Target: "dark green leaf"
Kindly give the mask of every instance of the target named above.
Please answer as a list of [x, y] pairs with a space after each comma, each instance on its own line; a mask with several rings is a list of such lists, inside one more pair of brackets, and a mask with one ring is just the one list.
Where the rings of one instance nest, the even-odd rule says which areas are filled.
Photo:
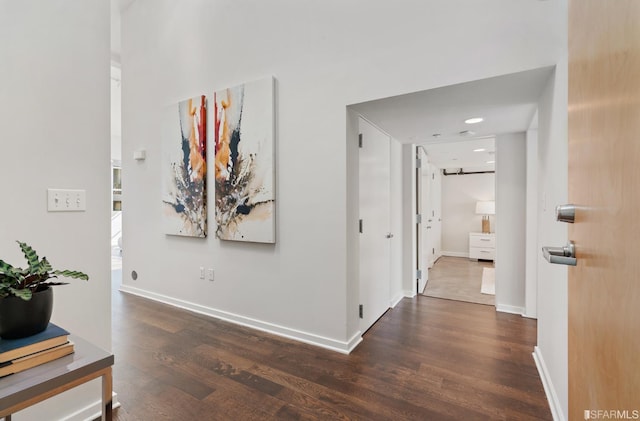
[[30, 270], [33, 272], [37, 272], [40, 264], [39, 258], [35, 250], [25, 243], [17, 241], [19, 244], [29, 265]]
[[40, 262], [40, 266], [37, 273], [40, 274], [44, 274], [48, 272], [53, 270], [53, 269], [51, 265], [46, 258], [44, 256]]
[[13, 275], [15, 270], [15, 268], [11, 265], [1, 260], [0, 261], [0, 273], [8, 275]]
[[18, 297], [26, 301], [30, 300], [32, 296], [32, 291], [29, 289], [18, 289], [10, 288], [9, 290], [17, 297]]
[[89, 279], [88, 275], [82, 272], [77, 271], [65, 270], [56, 270], [51, 273], [53, 274], [71, 278], [78, 279], [87, 280]]

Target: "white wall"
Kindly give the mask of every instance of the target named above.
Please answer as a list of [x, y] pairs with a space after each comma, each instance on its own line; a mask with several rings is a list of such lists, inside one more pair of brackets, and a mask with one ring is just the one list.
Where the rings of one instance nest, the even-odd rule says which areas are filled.
[[405, 297], [414, 297], [417, 293], [417, 282], [416, 275], [417, 253], [416, 213], [417, 205], [416, 190], [417, 186], [416, 177], [416, 157], [417, 149], [415, 145], [407, 144], [402, 145], [403, 183], [402, 187], [403, 205], [403, 217], [402, 221], [403, 243], [403, 285]]
[[[88, 282], [72, 280], [70, 285], [55, 287], [53, 322], [105, 349], [111, 349], [111, 338], [109, 232], [109, 186], [110, 178], [109, 153], [109, 7], [107, 2], [96, 0], [55, 0], [45, 1], [26, 0], [0, 2], [0, 55], [2, 62], [0, 69], [0, 126], [2, 130], [0, 149], [4, 202], [0, 212], [0, 259], [23, 266], [24, 259], [14, 239], [25, 241], [50, 260], [55, 268], [83, 270], [91, 276]], [[17, 414], [15, 420], [61, 419], [100, 399], [100, 384], [98, 380], [87, 386], [74, 389]], [[87, 193], [87, 211], [82, 213], [48, 213], [46, 209], [47, 188], [85, 189]]]
[[538, 226], [538, 129], [537, 112], [531, 127], [526, 133], [526, 213], [525, 276], [525, 316], [531, 318], [537, 318], [537, 287], [538, 243], [537, 234]]
[[496, 213], [498, 217], [496, 225], [496, 306], [497, 310], [522, 314], [525, 306], [525, 248], [526, 226], [526, 146], [524, 133], [517, 133], [496, 136]]
[[[568, 76], [566, 56], [559, 61], [554, 74], [544, 91], [539, 102], [538, 159], [538, 246], [537, 250], [538, 300], [538, 343], [536, 354], [543, 376], [547, 382], [550, 399], [558, 420], [568, 420], [568, 309], [567, 270], [566, 266], [549, 264], [542, 256], [541, 250], [542, 246], [562, 246], [568, 242], [567, 225], [555, 220], [555, 205], [566, 204], [568, 199], [567, 102]], [[566, 48], [566, 39], [562, 45]]]
[[111, 55], [111, 59], [112, 63], [120, 63], [121, 37], [121, 21], [119, 9], [119, 4], [122, 2], [118, 0], [109, 0], [110, 6], [110, 37]]
[[[248, 3], [217, 0], [205, 2], [176, 2], [168, 0], [137, 0], [126, 10], [122, 20], [123, 128], [124, 200], [128, 209], [124, 216], [124, 288], [185, 306], [345, 350], [357, 331], [357, 272], [349, 262], [354, 262], [358, 231], [353, 209], [357, 208], [357, 177], [348, 177], [357, 158], [350, 143], [345, 144], [345, 130], [349, 136], [346, 106], [364, 101], [540, 67], [556, 63], [560, 26], [554, 17], [563, 6], [557, 2], [514, 2], [510, 0], [435, 0], [423, 2], [352, 1], [296, 2], [281, 0]], [[160, 228], [159, 110], [182, 99], [267, 75], [274, 75], [277, 81], [277, 175], [278, 243], [274, 246], [222, 242], [215, 239], [197, 240], [164, 236]], [[199, 266], [214, 267], [217, 280], [213, 283], [199, 280]], [[148, 149], [146, 162], [136, 163], [130, 157], [137, 146]], [[141, 275], [135, 282], [128, 275], [134, 268]], [[209, 222], [213, 224], [213, 209], [209, 209]]]
[[[441, 177], [442, 207], [442, 255], [468, 257], [469, 247], [469, 232], [482, 232], [482, 215], [475, 214], [475, 209], [477, 201], [487, 201], [495, 199], [495, 174], [490, 172], [485, 174], [449, 175]], [[495, 226], [498, 214], [490, 216], [491, 224], [491, 231], [495, 233]]]
[[115, 66], [111, 66], [110, 93], [110, 110], [111, 143], [111, 160], [121, 161], [122, 157], [121, 136], [121, 72], [119, 67]]
[[390, 305], [393, 306], [404, 296], [403, 273], [403, 256], [404, 252], [403, 247], [403, 208], [405, 204], [403, 201], [403, 181], [402, 177], [403, 173], [402, 145], [395, 139], [391, 137], [390, 141], [391, 191], [391, 232], [393, 236], [391, 239], [391, 260], [390, 283]]

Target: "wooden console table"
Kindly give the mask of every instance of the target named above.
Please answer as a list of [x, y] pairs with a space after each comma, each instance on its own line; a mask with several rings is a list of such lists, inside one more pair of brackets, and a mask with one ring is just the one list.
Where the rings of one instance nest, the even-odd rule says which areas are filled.
[[102, 377], [102, 420], [112, 420], [112, 366], [114, 362], [114, 356], [82, 339], [71, 334], [70, 339], [74, 344], [75, 353], [64, 357], [0, 379], [0, 418], [4, 417], [5, 421], [10, 421], [12, 414], [23, 409], [99, 377]]

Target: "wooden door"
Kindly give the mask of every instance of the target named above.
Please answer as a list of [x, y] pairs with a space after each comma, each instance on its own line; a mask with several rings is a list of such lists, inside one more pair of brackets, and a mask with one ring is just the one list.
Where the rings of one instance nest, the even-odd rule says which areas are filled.
[[390, 241], [389, 237], [391, 217], [390, 210], [390, 138], [362, 118], [358, 124], [362, 137], [362, 145], [359, 156], [359, 192], [360, 216], [362, 223], [362, 231], [360, 235], [360, 302], [362, 309], [361, 331], [365, 332], [389, 307], [390, 299]]
[[[569, 228], [569, 238], [575, 241], [578, 263], [569, 269], [569, 420], [595, 419], [636, 419], [640, 413], [640, 0], [572, 0], [569, 7], [569, 200], [578, 207], [575, 223]], [[612, 418], [611, 413], [585, 411], [627, 411], [628, 418]]]

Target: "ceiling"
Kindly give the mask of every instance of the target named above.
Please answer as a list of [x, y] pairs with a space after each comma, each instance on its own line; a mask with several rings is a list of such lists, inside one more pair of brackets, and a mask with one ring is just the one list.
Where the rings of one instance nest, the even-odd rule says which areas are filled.
[[473, 171], [494, 170], [495, 164], [490, 162], [495, 160], [495, 139], [491, 138], [435, 143], [421, 145], [425, 150], [429, 158], [429, 162], [439, 168], [446, 169], [457, 169], [464, 168], [465, 171]]
[[[473, 153], [473, 149], [484, 147], [475, 145], [476, 141], [492, 152], [495, 151], [493, 137], [500, 134], [522, 132], [529, 129], [537, 109], [537, 102], [553, 71], [553, 66], [505, 75], [356, 104], [350, 107], [402, 143], [425, 145], [431, 161], [438, 155], [438, 167], [445, 168], [469, 166], [486, 168], [492, 156], [482, 153]], [[485, 120], [476, 124], [467, 124], [463, 121], [473, 117], [481, 117]], [[476, 133], [470, 136], [461, 136], [460, 132], [468, 130]]]

